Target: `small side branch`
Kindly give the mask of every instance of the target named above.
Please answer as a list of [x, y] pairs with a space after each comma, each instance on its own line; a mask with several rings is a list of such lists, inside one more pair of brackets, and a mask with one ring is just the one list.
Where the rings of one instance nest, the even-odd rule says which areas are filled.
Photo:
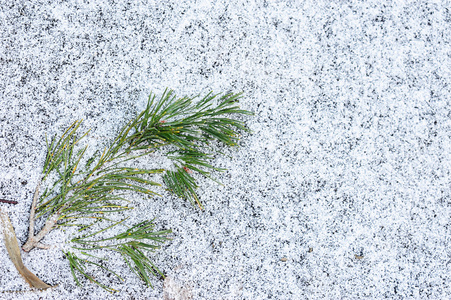
[[59, 214], [57, 214], [47, 220], [44, 226], [40, 232], [36, 235], [34, 234], [35, 216], [37, 206], [37, 202], [39, 197], [39, 191], [42, 178], [41, 177], [36, 188], [34, 195], [30, 213], [29, 222], [30, 222], [29, 229], [29, 233], [27, 241], [23, 246], [22, 249], [27, 252], [31, 250], [36, 247], [43, 248], [47, 248], [47, 245], [40, 244], [40, 242], [53, 228], [56, 224], [59, 218]]
[[37, 243], [45, 237], [53, 228], [57, 223], [59, 216], [59, 214], [52, 216], [51, 218], [46, 221], [45, 225], [42, 229], [35, 237], [36, 243]]
[[38, 242], [36, 245], [36, 247], [42, 249], [46, 249], [46, 250], [51, 248], [53, 246], [45, 244]]
[[42, 178], [43, 177], [41, 177], [38, 182], [34, 195], [30, 213], [29, 222], [29, 238], [35, 237], [34, 236], [34, 232], [35, 218], [35, 214], [37, 205], [37, 201], [39, 197], [39, 191]]

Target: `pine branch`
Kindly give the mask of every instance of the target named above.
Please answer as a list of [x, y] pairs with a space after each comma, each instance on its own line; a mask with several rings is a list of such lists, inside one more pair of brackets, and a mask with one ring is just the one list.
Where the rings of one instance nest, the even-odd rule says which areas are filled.
[[241, 110], [237, 103], [242, 94], [227, 94], [219, 97], [219, 102], [214, 102], [218, 95], [208, 94], [195, 104], [195, 98], [184, 97], [177, 99], [172, 90], [166, 90], [160, 99], [156, 101], [154, 96], [150, 95], [146, 110], [136, 118], [135, 125], [136, 132], [130, 138], [130, 149], [134, 150], [173, 145], [180, 149], [168, 153], [168, 157], [174, 161], [175, 171], [166, 171], [163, 178], [167, 189], [179, 197], [186, 199], [202, 208], [203, 207], [196, 192], [197, 184], [193, 177], [184, 173], [181, 169], [194, 171], [215, 181], [207, 170], [223, 171], [223, 169], [213, 167], [208, 161], [212, 159], [213, 155], [205, 152], [204, 148], [211, 148], [211, 140], [217, 140], [228, 146], [236, 146], [239, 139], [238, 130], [248, 131], [243, 122], [227, 117], [231, 114], [240, 114], [253, 115], [249, 111]]
[[[120, 253], [129, 268], [147, 284], [152, 287], [149, 275], [158, 276], [158, 274], [164, 277], [163, 273], [158, 269], [145, 252], [152, 252], [160, 248], [160, 244], [168, 240], [167, 235], [173, 231], [169, 230], [154, 232], [155, 224], [151, 221], [144, 221], [129, 228], [125, 231], [109, 238], [92, 239], [108, 231], [112, 228], [120, 225], [126, 220], [122, 220], [107, 227], [82, 237], [72, 239], [73, 243], [81, 244], [78, 246], [73, 246], [73, 249], [81, 250], [85, 257], [88, 256], [95, 257], [85, 252], [103, 249], [101, 250], [112, 251]], [[80, 263], [89, 262], [85, 259], [80, 259], [72, 253], [65, 253], [72, 258], [70, 263], [74, 279], [78, 284], [79, 282], [75, 269], [85, 277], [110, 291], [110, 289], [104, 285], [100, 284], [87, 274]], [[90, 264], [99, 265], [89, 260]], [[102, 267], [112, 273], [109, 269]], [[97, 258], [102, 261], [105, 259]]]
[[[112, 251], [120, 254], [130, 269], [148, 285], [151, 286], [151, 276], [164, 276], [149, 258], [148, 253], [155, 251], [167, 240], [171, 230], [155, 231], [154, 220], [141, 222], [115, 235], [107, 235], [125, 224], [127, 218], [115, 221], [117, 214], [134, 208], [125, 196], [125, 192], [132, 192], [152, 196], [160, 196], [151, 189], [161, 184], [147, 178], [161, 174], [165, 187], [175, 195], [203, 208], [196, 190], [198, 186], [193, 172], [216, 181], [210, 173], [225, 170], [213, 166], [210, 162], [216, 154], [222, 154], [214, 146], [213, 140], [228, 146], [236, 146], [239, 139], [239, 131], [249, 131], [241, 121], [230, 118], [231, 114], [253, 114], [239, 108], [237, 104], [240, 94], [215, 95], [211, 93], [197, 101], [197, 97], [189, 97], [177, 98], [172, 91], [166, 90], [160, 99], [156, 100], [156, 95], [150, 95], [146, 108], [134, 118], [124, 125], [110, 145], [102, 151], [97, 151], [89, 160], [85, 156], [89, 145], [81, 145], [89, 131], [79, 134], [82, 122], [76, 121], [68, 127], [60, 137], [54, 137], [49, 141], [46, 136], [47, 153], [42, 174], [43, 192], [39, 198], [40, 182], [34, 195], [30, 213], [29, 237], [23, 248], [26, 252], [36, 248], [50, 248], [40, 242], [53, 228], [65, 226], [77, 226], [82, 235], [71, 239], [70, 244], [72, 250], [63, 251], [69, 262], [72, 274], [77, 284], [81, 284], [80, 275], [109, 291], [115, 291], [95, 279], [87, 269], [87, 265], [118, 275], [104, 266], [104, 260], [89, 253], [96, 251]], [[163, 153], [173, 162], [174, 169], [146, 169], [126, 167], [124, 164], [150, 153], [163, 150], [167, 146], [173, 148]], [[35, 235], [35, 221], [40, 218], [46, 219], [44, 227]], [[84, 162], [86, 167], [80, 167]]]

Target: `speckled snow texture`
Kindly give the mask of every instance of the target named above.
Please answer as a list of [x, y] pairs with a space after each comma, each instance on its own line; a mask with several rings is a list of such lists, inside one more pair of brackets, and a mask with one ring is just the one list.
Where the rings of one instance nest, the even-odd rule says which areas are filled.
[[[154, 259], [178, 289], [184, 289], [195, 299], [451, 299], [451, 231], [450, 226], [451, 198], [451, 13], [449, 1], [396, 1], [392, 5], [381, 2], [342, 1], [338, 4], [327, 1], [158, 1], [70, 1], [1, 1], [0, 7], [0, 197], [20, 201], [16, 206], [1, 204], [9, 213], [21, 244], [26, 240], [29, 207], [45, 154], [45, 134], [56, 134], [76, 119], [84, 118], [95, 139], [112, 139], [118, 128], [144, 106], [150, 91], [160, 94], [168, 86], [181, 95], [214, 92], [245, 91], [241, 106], [256, 113], [255, 117], [243, 118], [254, 133], [244, 135], [239, 150], [225, 150], [229, 157], [219, 158], [214, 163], [230, 170], [216, 175], [224, 187], [202, 180], [200, 192], [206, 208], [203, 212], [167, 194], [162, 198], [138, 201], [134, 217], [138, 220], [158, 216], [158, 227], [174, 229], [173, 239]], [[163, 292], [163, 280], [154, 279], [155, 289], [147, 288], [118, 261], [119, 273], [127, 278], [127, 284], [111, 283], [122, 291], [112, 295], [90, 283], [78, 288], [71, 277], [68, 265], [58, 248], [49, 251], [37, 250], [23, 254], [25, 264], [46, 282], [59, 285], [55, 290], [40, 293], [0, 294], [7, 299], [67, 299], [161, 299], [175, 291]], [[0, 242], [0, 290], [27, 290], [26, 285], [6, 258], [5, 246]], [[45, 241], [54, 244], [64, 238], [64, 232], [57, 231]], [[98, 272], [97, 278], [110, 280]]]

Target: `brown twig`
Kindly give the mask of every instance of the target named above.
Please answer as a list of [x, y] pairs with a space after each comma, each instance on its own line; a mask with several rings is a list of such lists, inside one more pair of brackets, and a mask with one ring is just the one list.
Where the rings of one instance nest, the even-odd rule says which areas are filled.
[[2, 199], [0, 199], [0, 203], [13, 204], [18, 204], [18, 203], [17, 201]]

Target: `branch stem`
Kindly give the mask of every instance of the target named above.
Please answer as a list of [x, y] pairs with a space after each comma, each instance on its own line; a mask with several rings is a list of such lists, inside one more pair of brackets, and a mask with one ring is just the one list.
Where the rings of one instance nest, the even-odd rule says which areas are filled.
[[40, 177], [34, 195], [30, 213], [29, 222], [29, 238], [35, 237], [34, 236], [34, 232], [35, 218], [35, 214], [37, 205], [37, 201], [39, 197], [39, 191], [42, 178], [43, 177]]
[[39, 243], [53, 228], [56, 224], [60, 215], [58, 213], [47, 220], [44, 226], [41, 230], [36, 236], [34, 235], [35, 217], [37, 203], [39, 196], [39, 191], [42, 179], [41, 176], [37, 185], [34, 195], [30, 213], [29, 222], [30, 222], [29, 227], [29, 233], [27, 242], [22, 247], [24, 251], [28, 252], [36, 247], [42, 247], [43, 244]]
[[57, 222], [60, 214], [56, 214], [47, 220], [44, 226], [39, 233], [35, 236], [29, 236], [28, 240], [27, 241], [22, 248], [25, 252], [29, 252], [30, 251], [34, 248], [38, 246], [39, 242], [53, 229]]

